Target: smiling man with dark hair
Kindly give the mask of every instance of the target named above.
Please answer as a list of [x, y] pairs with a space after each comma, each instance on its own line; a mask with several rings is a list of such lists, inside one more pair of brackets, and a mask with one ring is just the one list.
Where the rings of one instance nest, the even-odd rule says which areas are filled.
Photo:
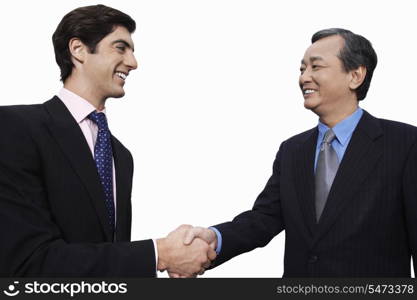
[[284, 277], [409, 277], [411, 256], [417, 269], [417, 128], [407, 124], [376, 118], [358, 106], [359, 100], [365, 99], [377, 61], [377, 56], [370, 42], [363, 37], [344, 29], [333, 28], [320, 31], [313, 35], [312, 43], [305, 52], [301, 62], [299, 83], [304, 99], [304, 107], [315, 113], [319, 118], [318, 126], [292, 137], [281, 144], [273, 166], [273, 173], [252, 209], [237, 216], [231, 221], [208, 228], [196, 227], [189, 230], [184, 241], [186, 245], [196, 237], [201, 237], [217, 249], [218, 256], [214, 263], [216, 266], [240, 254], [265, 245], [275, 236], [285, 229]]
[[182, 242], [187, 226], [183, 225], [165, 238], [130, 242], [131, 224], [131, 194], [133, 170], [133, 160], [131, 154], [110, 132], [106, 117], [105, 104], [108, 97], [118, 98], [125, 95], [124, 85], [129, 73], [137, 68], [133, 42], [131, 35], [135, 29], [135, 21], [125, 13], [103, 5], [95, 5], [74, 9], [63, 18], [53, 35], [56, 60], [61, 70], [61, 76], [64, 86], [57, 95], [43, 104], [0, 107], [0, 230], [3, 241], [0, 247], [0, 276], [78, 276], [122, 276], [155, 277], [157, 269], [183, 273], [192, 276], [202, 271], [216, 255], [206, 242], [198, 240], [190, 246], [184, 246]]

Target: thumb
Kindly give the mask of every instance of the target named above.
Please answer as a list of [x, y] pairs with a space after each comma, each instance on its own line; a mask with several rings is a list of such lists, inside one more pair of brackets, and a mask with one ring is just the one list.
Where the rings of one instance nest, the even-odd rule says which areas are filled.
[[183, 242], [186, 245], [192, 244], [191, 243], [198, 234], [197, 232], [197, 228], [192, 228], [187, 231], [184, 237]]

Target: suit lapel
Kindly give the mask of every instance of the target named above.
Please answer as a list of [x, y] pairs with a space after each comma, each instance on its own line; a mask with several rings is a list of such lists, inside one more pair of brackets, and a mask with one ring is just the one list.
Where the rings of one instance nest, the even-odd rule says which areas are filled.
[[382, 131], [377, 120], [365, 111], [353, 134], [345, 154], [342, 160], [332, 186], [318, 226], [314, 241], [317, 242], [331, 227], [337, 220], [339, 215], [350, 202], [356, 192], [361, 185], [363, 181], [367, 178], [382, 154], [382, 149], [381, 145], [382, 139], [377, 139], [382, 135]]
[[98, 217], [107, 240], [112, 241], [113, 239], [111, 229], [108, 222], [104, 198], [104, 193], [99, 178], [96, 166], [90, 149], [80, 128], [66, 107], [58, 97], [53, 98], [44, 104], [51, 117], [51, 121], [48, 127], [52, 135], [69, 161], [75, 172], [79, 177], [89, 195]]
[[112, 146], [115, 165], [116, 179], [117, 207], [116, 211], [117, 215], [116, 232], [116, 237], [117, 241], [130, 241], [131, 215], [131, 205], [130, 198], [132, 170], [131, 161], [128, 154], [122, 145], [116, 138], [112, 137]]
[[294, 169], [297, 173], [295, 175], [296, 184], [298, 197], [297, 197], [299, 206], [301, 210], [304, 221], [308, 231], [309, 231], [312, 236], [315, 226], [314, 201], [314, 161], [316, 144], [318, 132], [316, 127], [308, 132], [305, 140], [300, 143], [298, 148], [294, 157]]

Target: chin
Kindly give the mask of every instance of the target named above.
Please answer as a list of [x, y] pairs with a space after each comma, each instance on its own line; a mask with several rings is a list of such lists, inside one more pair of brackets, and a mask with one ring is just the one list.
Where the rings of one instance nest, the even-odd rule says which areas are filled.
[[125, 91], [123, 90], [121, 91], [115, 92], [109, 97], [114, 98], [120, 98], [124, 96], [125, 95]]
[[310, 109], [310, 110], [314, 109], [317, 105], [316, 103], [310, 100], [305, 100], [304, 102], [304, 106], [306, 109]]

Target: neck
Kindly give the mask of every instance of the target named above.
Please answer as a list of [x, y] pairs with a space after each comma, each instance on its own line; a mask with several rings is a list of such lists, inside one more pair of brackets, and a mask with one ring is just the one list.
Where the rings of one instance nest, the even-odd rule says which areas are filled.
[[358, 106], [358, 102], [357, 101], [352, 105], [350, 105], [341, 109], [336, 109], [327, 113], [320, 115], [319, 116], [321, 122], [330, 128], [332, 128], [337, 124], [346, 118], [351, 115], [357, 110]]
[[88, 85], [87, 81], [82, 80], [79, 76], [75, 76], [74, 77], [72, 73], [64, 82], [64, 88], [65, 88], [81, 97], [90, 103], [99, 111], [103, 110], [105, 106], [106, 99], [101, 97], [97, 93], [97, 89]]

